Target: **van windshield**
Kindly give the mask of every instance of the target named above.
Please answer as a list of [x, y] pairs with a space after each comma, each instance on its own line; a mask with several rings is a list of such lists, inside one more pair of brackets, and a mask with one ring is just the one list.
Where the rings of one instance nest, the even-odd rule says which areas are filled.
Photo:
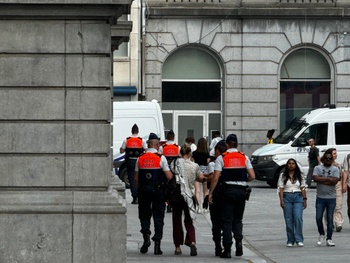
[[307, 124], [304, 118], [299, 119], [295, 118], [291, 123], [288, 128], [287, 128], [276, 137], [273, 142], [276, 143], [282, 144], [286, 144], [290, 141], [294, 140], [295, 139], [295, 135], [301, 130], [301, 128], [307, 125]]

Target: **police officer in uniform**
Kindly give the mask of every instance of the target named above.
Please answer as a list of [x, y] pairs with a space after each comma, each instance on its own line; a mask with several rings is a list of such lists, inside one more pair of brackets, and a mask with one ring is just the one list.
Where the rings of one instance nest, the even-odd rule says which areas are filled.
[[181, 147], [176, 144], [174, 140], [175, 136], [175, 135], [172, 129], [167, 133], [167, 137], [166, 138], [167, 140], [165, 144], [159, 147], [159, 152], [165, 156], [168, 161], [169, 166], [171, 162], [171, 161], [179, 157], [180, 157], [180, 153]]
[[[213, 195], [213, 202], [209, 204], [210, 217], [212, 224], [212, 238], [215, 244], [215, 256], [220, 256], [222, 252], [222, 248], [221, 244], [222, 240], [220, 213], [220, 193], [218, 185], [213, 192], [212, 197]], [[225, 140], [221, 140], [214, 146], [214, 152], [215, 158], [222, 155], [226, 150], [226, 145]], [[205, 179], [207, 180], [208, 188], [210, 189], [212, 177], [214, 173], [215, 164], [215, 160], [212, 160], [208, 165], [208, 169], [209, 177]], [[208, 204], [208, 196], [206, 196], [203, 203], [203, 208], [207, 210]], [[220, 184], [220, 177], [217, 184], [221, 185]]]
[[[167, 139], [166, 143], [159, 148], [159, 152], [164, 155], [168, 162], [169, 167], [171, 168], [171, 162], [179, 157], [180, 157], [180, 153], [181, 147], [176, 144], [175, 141], [175, 135], [172, 129], [167, 133], [167, 135], [166, 139]], [[167, 207], [167, 212], [172, 212], [172, 209], [170, 204], [168, 204]]]
[[147, 145], [145, 140], [144, 140], [138, 136], [139, 130], [138, 125], [134, 124], [131, 129], [132, 135], [124, 140], [120, 149], [120, 153], [124, 153], [125, 151], [125, 160], [127, 164], [127, 171], [131, 194], [133, 198], [132, 204], [138, 204], [138, 195], [137, 188], [134, 182], [134, 173], [136, 161], [139, 156], [147, 149]]
[[154, 254], [158, 255], [162, 254], [160, 246], [163, 233], [165, 206], [164, 186], [166, 179], [170, 180], [173, 176], [169, 168], [166, 158], [158, 153], [159, 145], [159, 139], [157, 135], [153, 133], [150, 133], [148, 143], [148, 150], [138, 158], [135, 168], [135, 183], [138, 187], [139, 200], [139, 204], [138, 208], [139, 212], [139, 217], [141, 224], [141, 232], [143, 235], [144, 242], [140, 250], [141, 253], [148, 253], [148, 248], [151, 244], [150, 240], [151, 230], [150, 232], [151, 218], [153, 215], [154, 227], [154, 234], [152, 238], [155, 244], [154, 247]]
[[[219, 199], [220, 205], [220, 218], [223, 234], [223, 242], [224, 250], [219, 257], [224, 258], [231, 258], [232, 234], [233, 231], [236, 247], [236, 256], [242, 256], [243, 254], [242, 242], [243, 236], [242, 232], [243, 228], [242, 222], [245, 206], [246, 198], [247, 182], [251, 181], [255, 179], [255, 174], [249, 159], [247, 156], [237, 150], [237, 136], [234, 134], [230, 134], [226, 139], [227, 151], [217, 158], [215, 163], [214, 174], [211, 183], [209, 195], [209, 203], [213, 202], [213, 193], [216, 187], [220, 187], [220, 195]], [[220, 185], [218, 185], [219, 178], [220, 177]], [[216, 202], [217, 198], [214, 201]]]

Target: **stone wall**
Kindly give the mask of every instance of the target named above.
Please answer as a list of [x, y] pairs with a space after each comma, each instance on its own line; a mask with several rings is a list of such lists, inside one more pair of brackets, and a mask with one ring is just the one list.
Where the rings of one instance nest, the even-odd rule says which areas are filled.
[[[321, 16], [326, 10], [316, 3], [310, 8], [297, 1], [293, 4], [289, 1], [290, 6], [296, 7], [292, 10], [285, 8], [279, 8], [262, 6], [255, 1], [246, 0], [245, 4], [251, 4], [250, 8], [239, 7], [225, 8], [225, 13], [221, 14], [214, 8], [211, 14], [203, 12], [209, 4], [219, 9], [221, 5], [228, 2], [218, 3], [211, 2], [187, 4], [186, 0], [180, 4], [183, 8], [179, 8], [179, 1], [166, 1], [167, 5], [160, 5], [165, 1], [150, 1], [150, 13], [146, 28], [147, 32], [145, 46], [145, 75], [146, 99], [155, 98], [161, 102], [162, 69], [163, 64], [169, 55], [179, 48], [190, 45], [202, 47], [218, 58], [223, 74], [223, 118], [225, 135], [234, 132], [238, 134], [241, 149], [248, 155], [266, 142], [266, 130], [273, 128], [279, 128], [279, 73], [283, 61], [290, 52], [301, 46], [311, 47], [322, 53], [328, 59], [334, 78], [331, 84], [335, 91], [331, 95], [331, 99], [339, 106], [345, 106], [349, 104], [350, 90], [347, 84], [350, 80], [349, 69], [349, 55], [350, 50], [347, 44], [350, 40], [347, 32], [350, 27], [349, 21], [341, 18], [344, 14], [349, 17], [349, 3], [341, 0], [342, 5], [337, 6], [332, 2], [327, 2], [332, 8], [327, 10], [327, 15]], [[188, 6], [184, 17], [179, 17], [184, 8]], [[227, 12], [232, 14], [226, 17]]]
[[112, 93], [111, 25], [116, 24], [119, 16], [130, 11], [131, 1], [107, 0], [64, 0], [46, 1], [42, 0], [8, 1], [0, 0], [0, 9], [0, 185], [0, 262], [24, 262], [28, 263], [49, 262], [124, 262], [126, 258], [126, 212], [125, 201], [115, 189], [120, 186], [111, 187], [110, 181], [117, 180], [112, 175], [111, 139]]

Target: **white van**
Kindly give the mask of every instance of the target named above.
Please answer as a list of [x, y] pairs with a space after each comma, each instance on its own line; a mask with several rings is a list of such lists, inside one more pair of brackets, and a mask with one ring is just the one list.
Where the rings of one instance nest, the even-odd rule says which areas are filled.
[[120, 154], [120, 148], [124, 140], [131, 135], [131, 128], [135, 123], [139, 128], [139, 136], [144, 139], [147, 140], [150, 133], [152, 132], [158, 135], [158, 136], [164, 142], [164, 127], [162, 115], [160, 107], [156, 99], [151, 101], [135, 101], [117, 102], [113, 102], [113, 161], [116, 173], [122, 181], [126, 183], [126, 187], [129, 187], [127, 176], [127, 171], [125, 161], [125, 154]]
[[315, 139], [316, 145], [319, 149], [321, 157], [328, 148], [336, 148], [338, 155], [337, 159], [338, 163], [342, 163], [345, 156], [350, 153], [350, 107], [335, 108], [335, 105], [330, 105], [329, 107], [312, 110], [299, 119], [294, 119], [290, 126], [276, 137], [273, 144], [268, 144], [254, 151], [251, 157], [251, 161], [256, 175], [256, 179], [266, 181], [270, 186], [275, 187], [279, 176], [286, 163], [289, 158], [294, 158], [297, 162], [305, 177], [308, 171], [308, 154], [310, 147], [307, 140], [311, 137]]

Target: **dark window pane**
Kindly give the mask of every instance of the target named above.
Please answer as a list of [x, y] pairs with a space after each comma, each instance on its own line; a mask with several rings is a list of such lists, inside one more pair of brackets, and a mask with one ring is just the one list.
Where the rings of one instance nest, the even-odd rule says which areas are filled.
[[220, 90], [221, 82], [169, 82], [165, 81], [167, 82], [163, 82], [162, 91], [162, 101], [165, 102], [220, 102]]
[[341, 145], [350, 144], [350, 138], [349, 134], [350, 128], [350, 122], [339, 122], [335, 123], [335, 133], [336, 145]]
[[304, 82], [298, 81], [300, 82], [280, 82], [280, 109], [281, 125], [280, 129], [283, 130], [288, 127], [292, 120], [296, 117], [301, 117], [310, 110], [322, 107], [326, 103], [330, 103], [330, 82], [324, 82], [316, 81]]

